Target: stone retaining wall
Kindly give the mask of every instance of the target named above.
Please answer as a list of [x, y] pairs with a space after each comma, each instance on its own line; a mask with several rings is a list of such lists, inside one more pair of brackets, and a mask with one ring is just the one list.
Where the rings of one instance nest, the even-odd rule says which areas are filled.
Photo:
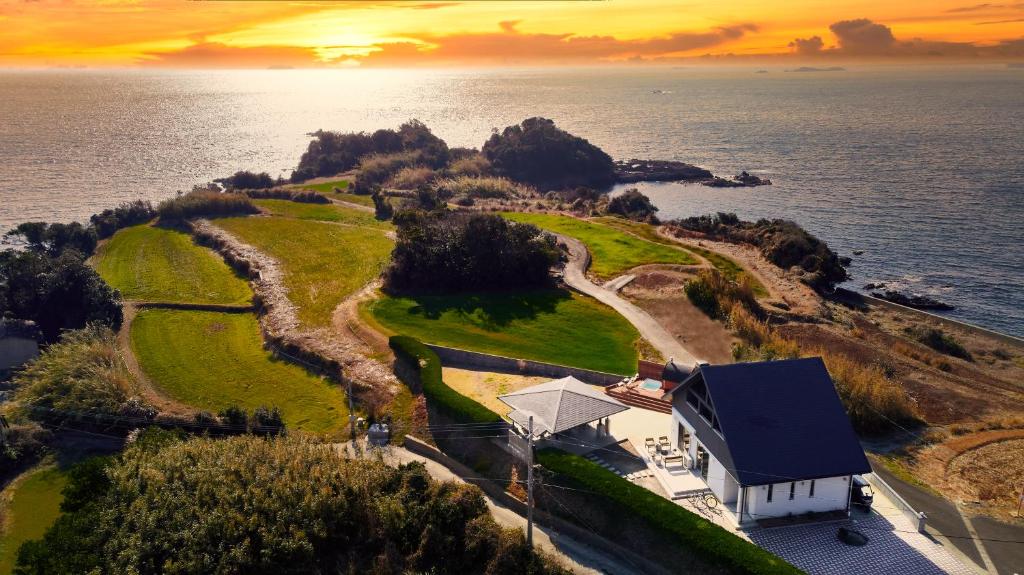
[[443, 366], [497, 372], [548, 377], [555, 379], [568, 376], [572, 376], [586, 383], [605, 386], [619, 382], [627, 376], [529, 360], [518, 359], [424, 343], [425, 345], [437, 354]]

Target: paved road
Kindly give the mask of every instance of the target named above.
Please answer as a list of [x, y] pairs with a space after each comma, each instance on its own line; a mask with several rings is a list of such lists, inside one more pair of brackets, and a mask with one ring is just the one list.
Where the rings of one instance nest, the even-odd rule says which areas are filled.
[[[919, 487], [899, 480], [881, 465], [873, 465], [874, 471], [898, 491], [910, 505], [928, 516], [927, 524], [929, 533], [953, 547], [983, 571], [985, 563], [960, 513], [954, 504]], [[971, 521], [975, 530], [997, 571], [1001, 575], [1024, 574], [1024, 542], [1024, 528], [981, 517], [974, 517]]]
[[[588, 575], [597, 574], [606, 574], [641, 575], [643, 571], [603, 551], [582, 543], [548, 528], [534, 524], [534, 542], [535, 546], [556, 557], [568, 568], [575, 573]], [[390, 446], [386, 452], [385, 461], [396, 464], [415, 461], [422, 462], [432, 477], [438, 480], [464, 482], [456, 473], [441, 464], [397, 446]], [[526, 519], [484, 494], [493, 517], [501, 526], [526, 529]]]
[[593, 283], [586, 277], [585, 272], [590, 262], [590, 256], [584, 244], [577, 239], [555, 233], [559, 241], [567, 246], [569, 251], [569, 259], [564, 270], [564, 279], [567, 285], [580, 292], [595, 298], [616, 310], [633, 325], [647, 341], [667, 359], [671, 358], [683, 365], [691, 366], [698, 363], [698, 359], [686, 349], [652, 317], [640, 308], [622, 298], [615, 293]]

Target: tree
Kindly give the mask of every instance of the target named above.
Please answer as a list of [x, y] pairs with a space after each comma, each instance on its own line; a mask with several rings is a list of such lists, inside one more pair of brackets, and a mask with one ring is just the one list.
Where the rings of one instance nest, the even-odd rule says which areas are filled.
[[228, 189], [263, 189], [270, 188], [279, 183], [284, 183], [276, 180], [266, 172], [255, 173], [250, 171], [239, 171], [231, 176], [215, 180], [217, 182], [222, 184]]
[[94, 251], [98, 242], [96, 231], [92, 228], [83, 226], [76, 221], [69, 224], [37, 222], [27, 222], [18, 225], [15, 229], [7, 232], [7, 236], [20, 237], [26, 241], [28, 249], [54, 256], [58, 256], [66, 250], [76, 250], [85, 257], [91, 255]]
[[636, 189], [629, 189], [609, 201], [607, 208], [608, 213], [621, 215], [632, 220], [656, 224], [658, 221], [656, 215], [658, 208], [652, 204], [649, 198]]
[[552, 120], [537, 117], [524, 120], [521, 124], [507, 127], [500, 133], [494, 133], [481, 149], [496, 173], [517, 181], [531, 184], [541, 190], [563, 189], [584, 186], [603, 188], [610, 186], [615, 180], [614, 164], [610, 156], [586, 140], [570, 134], [556, 127]]
[[55, 258], [41, 252], [7, 250], [0, 253], [0, 315], [35, 321], [47, 342], [57, 341], [63, 329], [78, 329], [94, 322], [116, 329], [120, 327], [123, 317], [120, 294], [109, 286], [94, 270], [83, 262], [81, 253], [71, 248]]

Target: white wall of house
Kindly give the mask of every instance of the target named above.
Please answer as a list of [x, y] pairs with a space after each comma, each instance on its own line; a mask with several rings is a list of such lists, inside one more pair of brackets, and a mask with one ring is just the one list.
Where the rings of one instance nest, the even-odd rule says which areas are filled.
[[811, 480], [796, 481], [794, 487], [794, 497], [790, 500], [790, 490], [791, 482], [776, 483], [773, 488], [772, 501], [767, 501], [768, 485], [746, 487], [745, 520], [752, 519], [798, 515], [810, 512], [822, 512], [847, 509], [850, 476], [842, 476], [814, 480], [814, 496], [810, 495]]
[[38, 344], [34, 339], [17, 337], [0, 338], [0, 369], [9, 369], [19, 367], [38, 355]]

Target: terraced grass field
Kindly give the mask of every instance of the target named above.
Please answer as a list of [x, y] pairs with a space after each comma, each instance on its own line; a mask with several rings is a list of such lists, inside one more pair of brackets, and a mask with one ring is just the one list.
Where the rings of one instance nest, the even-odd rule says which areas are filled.
[[372, 213], [331, 204], [316, 204], [295, 202], [287, 200], [266, 199], [253, 201], [256, 205], [266, 212], [273, 215], [300, 219], [333, 222], [356, 226], [364, 226], [379, 229], [392, 229], [390, 222], [377, 220]]
[[262, 405], [280, 407], [287, 426], [312, 432], [337, 432], [347, 425], [346, 397], [340, 387], [292, 363], [276, 359], [264, 348], [255, 314], [150, 309], [140, 311], [131, 325], [132, 349], [144, 373], [161, 392], [174, 399], [214, 413], [233, 404], [250, 410]]
[[566, 216], [547, 214], [503, 212], [503, 216], [513, 221], [531, 223], [541, 228], [578, 239], [586, 245], [592, 256], [592, 262], [589, 271], [601, 279], [609, 279], [639, 265], [660, 263], [669, 264], [691, 265], [699, 262], [689, 252], [659, 243], [652, 242], [604, 225]]
[[299, 320], [303, 325], [312, 327], [330, 325], [332, 312], [342, 301], [378, 276], [388, 262], [393, 245], [383, 229], [344, 226], [335, 224], [280, 217], [244, 217], [214, 220], [216, 225], [263, 251], [280, 262], [285, 275], [284, 283], [289, 292], [288, 297], [296, 306]]
[[524, 359], [541, 361], [621, 374], [635, 373], [637, 365], [637, 342], [640, 336], [633, 326], [612, 309], [590, 298], [562, 290], [546, 290], [531, 292], [448, 295], [421, 295], [397, 298], [385, 296], [366, 303], [361, 311], [366, 319], [386, 332], [412, 336], [424, 342]]
[[0, 533], [0, 575], [6, 575], [12, 572], [16, 562], [18, 548], [26, 541], [40, 538], [60, 514], [59, 508], [63, 498], [61, 493], [67, 482], [66, 473], [55, 465], [46, 465], [26, 472], [26, 476], [13, 485], [6, 488], [3, 493], [2, 514], [3, 522]]
[[234, 304], [246, 304], [251, 301], [252, 293], [245, 280], [234, 272], [223, 260], [209, 249], [194, 244], [190, 235], [177, 230], [146, 225], [139, 225], [120, 230], [99, 248], [93, 262], [99, 274], [112, 286], [120, 290], [125, 299], [158, 302]]
[[[301, 189], [305, 189], [315, 191], [327, 197], [335, 199], [369, 206], [373, 206], [372, 199], [367, 195], [358, 195], [347, 192], [350, 181], [342, 179], [326, 182], [305, 184], [299, 184], [294, 187]], [[336, 193], [335, 188], [344, 190]]]

